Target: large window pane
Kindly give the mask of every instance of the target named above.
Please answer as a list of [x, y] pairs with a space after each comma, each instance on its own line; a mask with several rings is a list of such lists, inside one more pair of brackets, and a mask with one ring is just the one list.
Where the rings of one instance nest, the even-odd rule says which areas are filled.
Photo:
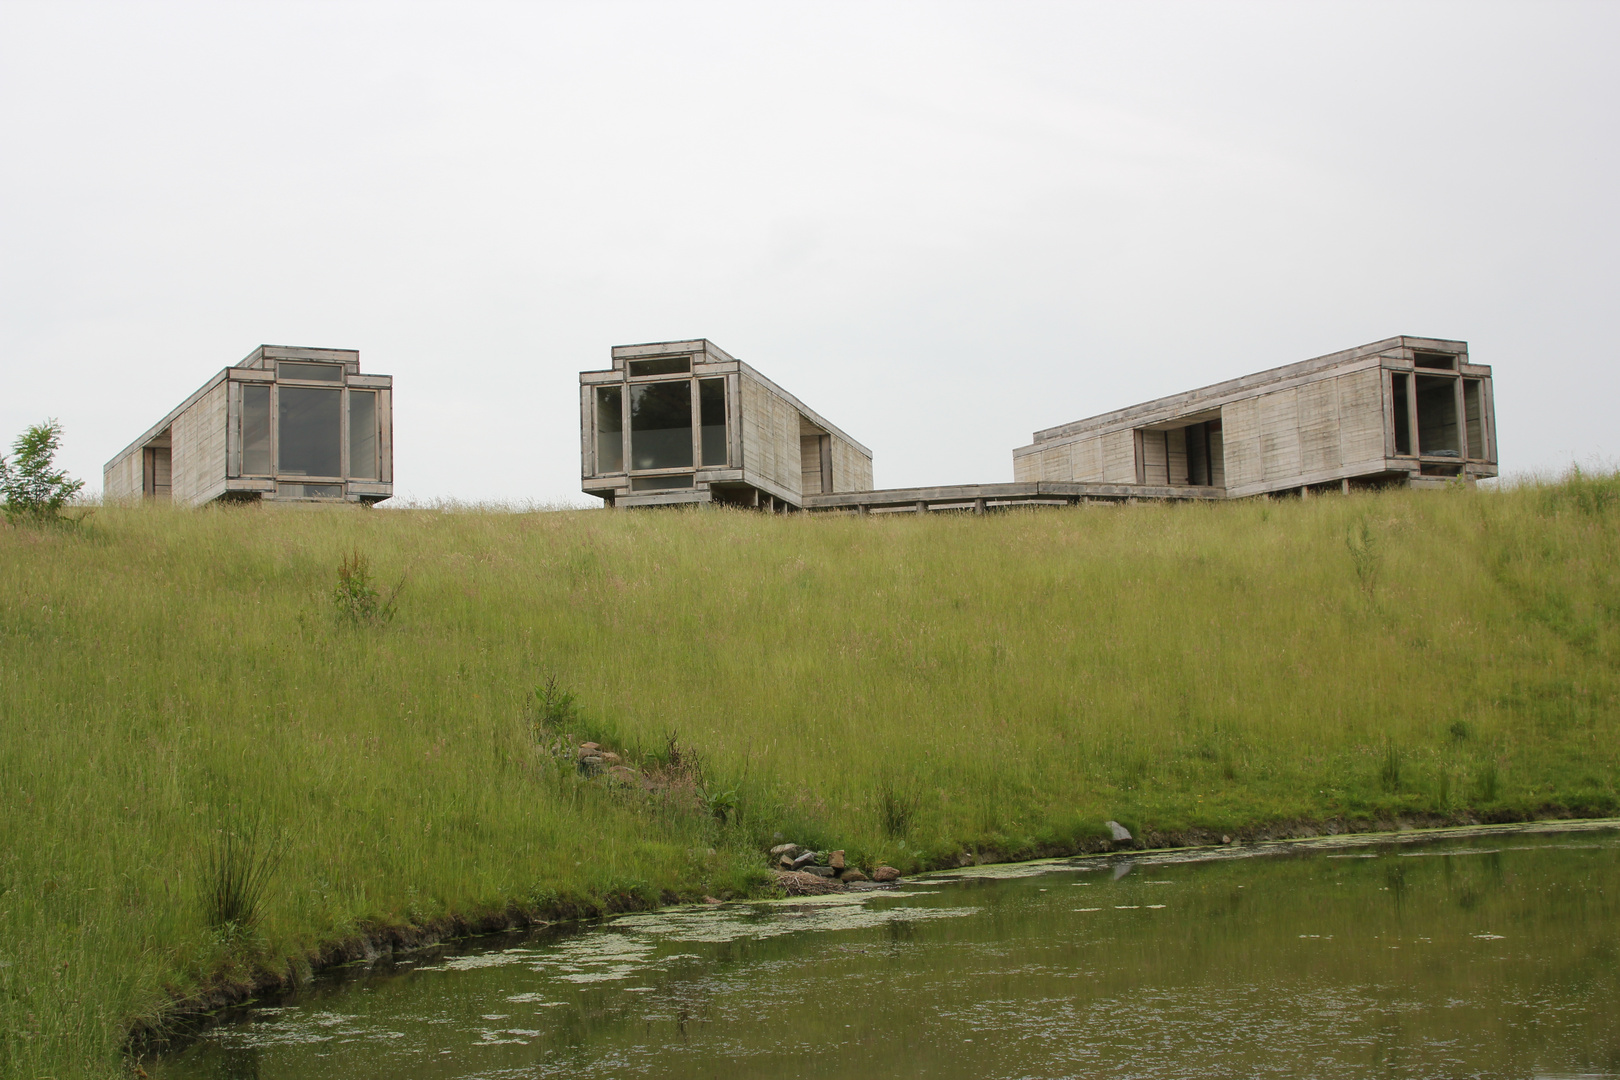
[[1419, 454], [1427, 456], [1460, 457], [1460, 438], [1456, 401], [1457, 379], [1416, 375], [1417, 414], [1419, 433]]
[[294, 476], [339, 477], [341, 473], [341, 390], [281, 385], [278, 389], [278, 473]]
[[376, 414], [376, 393], [372, 391], [349, 390], [350, 478], [369, 480], [378, 479], [378, 434]]
[[699, 380], [702, 465], [724, 466], [727, 462], [726, 403], [724, 378]]
[[241, 441], [241, 474], [249, 476], [267, 476], [271, 474], [270, 413], [270, 387], [266, 385], [244, 384], [242, 390]]
[[675, 382], [638, 384], [631, 387], [631, 441], [632, 467], [637, 470], [688, 467], [693, 465], [691, 384], [688, 379]]
[[620, 387], [597, 387], [596, 392], [596, 474], [623, 472], [623, 449], [622, 392]]

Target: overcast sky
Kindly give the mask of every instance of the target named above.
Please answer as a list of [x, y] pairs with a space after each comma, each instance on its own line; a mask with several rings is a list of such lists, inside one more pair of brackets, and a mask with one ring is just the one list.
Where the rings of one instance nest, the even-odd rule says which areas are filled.
[[815, 3], [307, 4], [0, 3], [0, 441], [51, 415], [66, 424], [66, 466], [98, 489], [104, 462], [216, 372], [263, 343], [359, 348], [363, 369], [396, 376], [396, 493], [403, 498], [592, 503], [579, 492], [577, 371], [607, 367], [611, 345], [703, 336], [754, 365], [874, 451], [877, 486], [1003, 481], [1034, 429], [1401, 333], [1469, 340], [1474, 361], [1494, 365], [1503, 472], [1550, 471], [1620, 455], [1615, 354], [1620, 4]]

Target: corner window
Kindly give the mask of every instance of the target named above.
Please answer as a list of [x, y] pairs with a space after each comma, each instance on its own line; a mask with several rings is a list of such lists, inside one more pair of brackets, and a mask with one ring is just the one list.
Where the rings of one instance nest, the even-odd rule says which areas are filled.
[[622, 389], [618, 386], [598, 387], [595, 392], [596, 456], [595, 470], [597, 474], [622, 472], [624, 468], [622, 401]]
[[1395, 454], [1409, 457], [1412, 453], [1408, 394], [1410, 376], [1403, 373], [1396, 373], [1391, 376], [1392, 408]]
[[349, 478], [375, 481], [379, 475], [376, 391], [350, 390], [349, 395]]
[[723, 466], [727, 464], [728, 454], [727, 442], [725, 380], [721, 378], [699, 379], [699, 388], [701, 436], [701, 464], [705, 466]]
[[1483, 430], [1483, 393], [1481, 380], [1468, 379], [1463, 381], [1466, 424], [1467, 456], [1472, 459], [1485, 459], [1489, 457]]
[[267, 476], [271, 474], [270, 403], [270, 386], [262, 384], [244, 384], [242, 388], [241, 443], [241, 474], [248, 476]]

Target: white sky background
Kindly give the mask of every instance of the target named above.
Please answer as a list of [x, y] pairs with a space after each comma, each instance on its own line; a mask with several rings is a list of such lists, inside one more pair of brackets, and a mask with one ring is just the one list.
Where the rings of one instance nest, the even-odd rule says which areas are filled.
[[1502, 463], [1507, 474], [1614, 462], [1620, 387], [1612, 338], [1620, 183], [1620, 4], [630, 4], [31, 4], [0, 1], [0, 443], [50, 415], [66, 424], [65, 465], [97, 489], [103, 463], [213, 374], [263, 343], [359, 348], [363, 369], [396, 376], [396, 492], [405, 499], [597, 502], [580, 494], [577, 371], [608, 367], [610, 345], [702, 336], [745, 359], [873, 449], [879, 487], [1011, 480], [1011, 452], [1038, 428], [1401, 333], [1468, 339], [1475, 361], [1494, 365]]

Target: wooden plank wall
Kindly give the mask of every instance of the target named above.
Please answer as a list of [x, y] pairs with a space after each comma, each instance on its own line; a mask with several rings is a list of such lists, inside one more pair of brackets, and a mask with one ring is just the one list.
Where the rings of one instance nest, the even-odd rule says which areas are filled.
[[1188, 460], [1186, 446], [1186, 430], [1182, 428], [1165, 432], [1168, 455], [1167, 469], [1168, 473], [1167, 483], [1174, 485], [1184, 485], [1188, 483]]
[[1337, 378], [1339, 405], [1341, 462], [1347, 465], [1383, 459], [1384, 425], [1381, 368], [1371, 368]]
[[1165, 431], [1148, 431], [1143, 433], [1142, 447], [1144, 467], [1143, 473], [1144, 483], [1152, 485], [1167, 485], [1169, 481]]
[[1354, 466], [1374, 465], [1382, 457], [1384, 437], [1380, 368], [1370, 368], [1231, 403], [1223, 407], [1222, 451], [1215, 459], [1224, 462], [1224, 473], [1216, 482], [1234, 491], [1260, 485], [1288, 485], [1290, 481]]
[[1263, 481], [1264, 472], [1259, 433], [1259, 398], [1248, 398], [1229, 403], [1222, 408], [1222, 425], [1225, 485], [1228, 489]]
[[1220, 430], [1214, 430], [1209, 433], [1209, 444], [1211, 464], [1211, 485], [1217, 487], [1224, 487], [1226, 483], [1226, 472], [1224, 460], [1224, 432]]
[[133, 501], [142, 497], [143, 465], [143, 450], [137, 447], [109, 463], [104, 469], [103, 490], [103, 499], [110, 502]]
[[226, 472], [228, 382], [222, 381], [175, 419], [171, 426], [173, 484], [171, 498], [182, 505], [195, 505], [217, 496], [224, 491]]
[[833, 493], [867, 491], [873, 489], [873, 466], [871, 457], [857, 449], [854, 445], [834, 434], [831, 438], [833, 485]]
[[800, 494], [801, 477], [799, 411], [757, 380], [745, 375], [742, 380], [742, 417], [744, 452], [743, 467], [797, 496]]
[[820, 442], [820, 433], [800, 434], [800, 494], [822, 494]]
[[1103, 466], [1103, 483], [1134, 483], [1136, 479], [1135, 445], [1134, 432], [1128, 429], [1107, 433], [1101, 437]]

